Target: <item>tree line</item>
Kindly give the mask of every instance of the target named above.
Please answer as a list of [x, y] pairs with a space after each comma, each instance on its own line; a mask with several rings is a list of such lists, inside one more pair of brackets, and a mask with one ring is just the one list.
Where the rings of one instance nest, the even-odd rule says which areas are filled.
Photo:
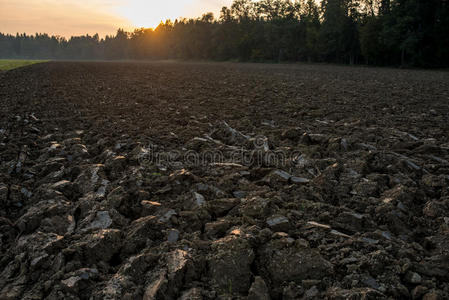
[[262, 0], [258, 1], [244, 0], [235, 0], [230, 7], [223, 7], [217, 19], [211, 12], [195, 19], [178, 19], [173, 22], [168, 20], [153, 29], [140, 28], [128, 33], [120, 28], [115, 35], [101, 38], [97, 34], [66, 38], [44, 34], [28, 35], [24, 34], [10, 35], [0, 33], [0, 57], [6, 58], [79, 59], [104, 59], [109, 60], [134, 59], [138, 60], [157, 59], [231, 60], [240, 61], [267, 62], [295, 62], [299, 61], [402, 66], [437, 67], [449, 67], [449, 1], [445, 0], [324, 0], [318, 3], [314, 0]]

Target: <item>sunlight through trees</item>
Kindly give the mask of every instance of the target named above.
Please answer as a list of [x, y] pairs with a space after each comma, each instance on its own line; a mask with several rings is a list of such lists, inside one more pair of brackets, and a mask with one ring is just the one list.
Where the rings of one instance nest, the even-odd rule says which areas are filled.
[[98, 35], [74, 37], [68, 39], [40, 34], [29, 36], [24, 34], [15, 36], [0, 34], [0, 57], [11, 58], [103, 59], [171, 59], [230, 60], [263, 62], [300, 61], [328, 62], [354, 64], [403, 65], [433, 67], [449, 67], [449, 2], [440, 0], [323, 0], [318, 4], [313, 0], [290, 1], [286, 0], [235, 0], [230, 8], [224, 6], [218, 18], [214, 18], [212, 12], [195, 19], [178, 19], [173, 22], [168, 20], [154, 29], [137, 29], [132, 32], [126, 32], [120, 29], [115, 36], [110, 36], [100, 39]]

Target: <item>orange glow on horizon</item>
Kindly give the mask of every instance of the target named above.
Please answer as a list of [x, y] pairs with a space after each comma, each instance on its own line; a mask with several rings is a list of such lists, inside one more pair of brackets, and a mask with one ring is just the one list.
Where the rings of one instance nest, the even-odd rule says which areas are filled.
[[166, 0], [162, 1], [148, 0], [84, 0], [0, 0], [0, 32], [9, 34], [24, 33], [30, 34], [39, 33], [47, 33], [51, 35], [58, 35], [68, 37], [75, 35], [93, 34], [97, 33], [101, 36], [114, 34], [119, 27], [131, 32], [135, 28], [156, 28], [161, 21], [168, 19], [174, 20], [180, 17], [197, 17], [207, 12], [213, 12], [217, 16], [222, 6], [229, 6], [233, 0]]

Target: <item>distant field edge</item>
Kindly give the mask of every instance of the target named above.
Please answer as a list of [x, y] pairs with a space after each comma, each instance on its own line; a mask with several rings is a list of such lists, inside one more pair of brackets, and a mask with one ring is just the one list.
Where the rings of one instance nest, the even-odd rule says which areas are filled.
[[40, 63], [48, 62], [50, 60], [30, 60], [12, 59], [0, 59], [0, 71], [7, 71], [18, 68]]

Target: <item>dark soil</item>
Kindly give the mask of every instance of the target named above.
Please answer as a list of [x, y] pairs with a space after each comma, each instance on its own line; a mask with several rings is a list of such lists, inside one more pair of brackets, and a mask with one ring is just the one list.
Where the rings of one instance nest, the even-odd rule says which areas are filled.
[[448, 299], [449, 292], [449, 73], [439, 72], [307, 65], [210, 64], [176, 63], [104, 63], [52, 62], [0, 73], [0, 299], [415, 299]]

